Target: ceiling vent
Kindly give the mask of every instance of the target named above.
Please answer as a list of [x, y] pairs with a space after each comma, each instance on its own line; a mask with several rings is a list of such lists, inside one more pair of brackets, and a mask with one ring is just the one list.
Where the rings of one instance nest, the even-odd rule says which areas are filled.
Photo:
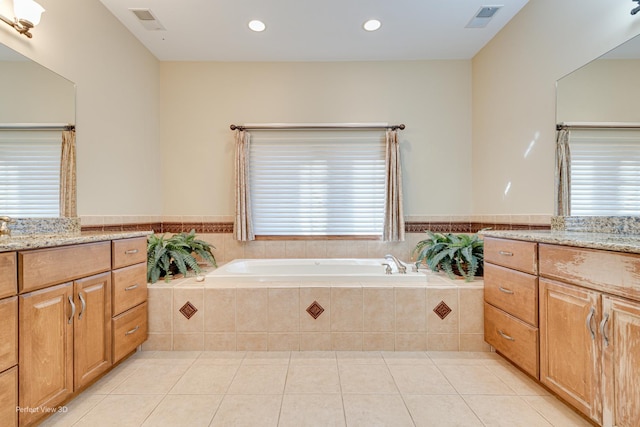
[[144, 28], [148, 30], [153, 31], [166, 30], [160, 22], [153, 14], [149, 9], [129, 9], [137, 18]]
[[484, 28], [494, 16], [502, 6], [500, 5], [496, 5], [492, 6], [482, 6], [465, 27], [466, 28]]

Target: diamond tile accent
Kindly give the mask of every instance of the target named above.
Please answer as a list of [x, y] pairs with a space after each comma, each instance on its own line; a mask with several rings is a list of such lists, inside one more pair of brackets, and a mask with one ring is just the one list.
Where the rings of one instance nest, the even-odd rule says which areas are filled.
[[188, 301], [179, 309], [180, 312], [185, 318], [190, 319], [198, 310], [195, 306]]
[[443, 301], [442, 301], [432, 310], [443, 320], [451, 313], [452, 309]]
[[306, 310], [309, 314], [311, 316], [315, 319], [316, 319], [324, 312], [324, 308], [316, 301], [314, 301]]

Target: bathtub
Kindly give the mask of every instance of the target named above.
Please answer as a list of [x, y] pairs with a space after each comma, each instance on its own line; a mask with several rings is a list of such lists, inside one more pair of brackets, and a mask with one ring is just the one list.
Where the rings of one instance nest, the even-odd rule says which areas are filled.
[[393, 267], [393, 274], [385, 275], [384, 258], [371, 259], [236, 259], [197, 278], [192, 276], [149, 284], [149, 338], [142, 348], [149, 350], [270, 351], [378, 350], [401, 351], [448, 350], [489, 351], [483, 335], [483, 284], [480, 280], [468, 283], [461, 279], [451, 280], [442, 274], [422, 271], [412, 273], [410, 264], [406, 274], [399, 274]]
[[[427, 279], [425, 272], [412, 272], [412, 265], [407, 265], [407, 274], [400, 274], [395, 264], [384, 259], [378, 259], [239, 259], [232, 261], [205, 275], [205, 282], [289, 282], [293, 281], [302, 283], [333, 282], [380, 282], [425, 283]], [[384, 264], [391, 264], [392, 274], [386, 274]]]

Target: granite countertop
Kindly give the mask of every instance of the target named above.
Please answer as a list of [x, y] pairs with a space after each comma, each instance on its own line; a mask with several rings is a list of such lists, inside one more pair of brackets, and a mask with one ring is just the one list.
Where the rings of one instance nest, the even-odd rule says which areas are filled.
[[4, 252], [29, 249], [34, 249], [75, 244], [85, 243], [137, 237], [144, 237], [152, 233], [151, 229], [148, 231], [126, 231], [104, 232], [89, 232], [37, 235], [23, 235], [7, 237], [6, 236], [0, 237], [0, 252]]
[[524, 230], [496, 231], [487, 230], [480, 233], [485, 236], [554, 244], [629, 253], [636, 253], [640, 254], [640, 235], [636, 234], [617, 234], [586, 232], [545, 230]]

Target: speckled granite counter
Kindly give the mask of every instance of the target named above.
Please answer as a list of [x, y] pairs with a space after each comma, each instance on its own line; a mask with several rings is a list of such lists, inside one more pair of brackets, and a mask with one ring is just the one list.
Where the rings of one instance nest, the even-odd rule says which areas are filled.
[[566, 231], [528, 230], [495, 231], [488, 230], [480, 233], [485, 236], [537, 242], [579, 247], [640, 254], [640, 235], [611, 234], [605, 233], [580, 232]]
[[152, 231], [125, 231], [121, 232], [90, 232], [59, 234], [23, 236], [0, 237], [0, 252], [4, 252], [29, 249], [34, 249], [50, 247], [77, 244], [128, 238], [137, 237], [141, 237], [149, 235]]

